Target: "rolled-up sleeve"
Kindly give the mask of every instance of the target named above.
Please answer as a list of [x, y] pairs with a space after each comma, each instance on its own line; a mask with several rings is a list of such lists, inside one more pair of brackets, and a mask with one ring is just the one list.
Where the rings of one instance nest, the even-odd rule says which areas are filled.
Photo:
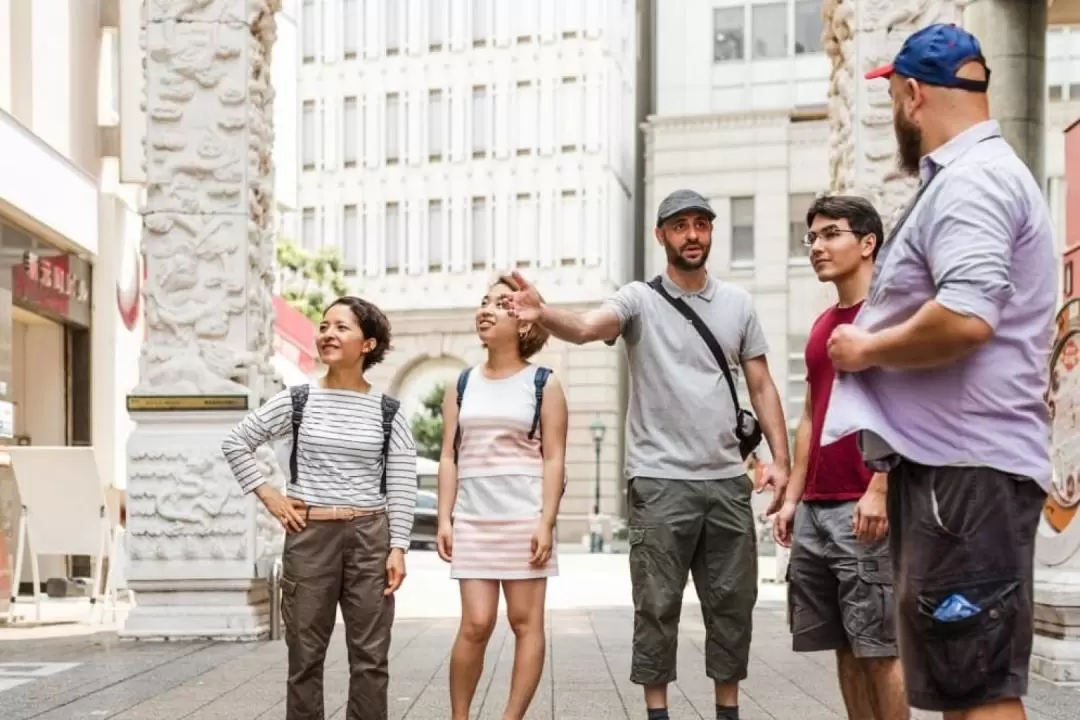
[[1025, 200], [1007, 186], [1007, 180], [995, 176], [992, 165], [978, 168], [964, 168], [963, 175], [950, 179], [934, 212], [933, 224], [923, 236], [927, 245], [925, 250], [936, 289], [936, 302], [958, 314], [981, 319], [994, 330], [998, 326], [1002, 309], [1015, 293], [1010, 270], [1019, 204]]
[[292, 426], [292, 403], [290, 390], [286, 389], [273, 397], [267, 403], [245, 416], [242, 420], [225, 438], [222, 444], [222, 451], [236, 479], [244, 493], [250, 493], [267, 480], [259, 470], [255, 452], [260, 446], [268, 442], [291, 436]]

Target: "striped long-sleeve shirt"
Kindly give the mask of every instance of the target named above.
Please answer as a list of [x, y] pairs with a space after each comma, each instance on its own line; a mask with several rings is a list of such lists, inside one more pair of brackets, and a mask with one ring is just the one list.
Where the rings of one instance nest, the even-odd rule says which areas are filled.
[[[409, 548], [416, 498], [416, 451], [411, 431], [400, 409], [393, 421], [387, 463], [387, 491], [385, 499], [380, 492], [383, 463], [383, 437], [381, 395], [311, 386], [300, 429], [297, 452], [297, 479], [288, 484], [287, 494], [313, 506], [345, 506], [369, 509], [387, 507], [392, 546], [405, 549]], [[244, 493], [253, 491], [266, 481], [257, 467], [254, 451], [266, 442], [292, 437], [292, 406], [290, 391], [286, 389], [246, 416], [226, 437], [221, 448]]]

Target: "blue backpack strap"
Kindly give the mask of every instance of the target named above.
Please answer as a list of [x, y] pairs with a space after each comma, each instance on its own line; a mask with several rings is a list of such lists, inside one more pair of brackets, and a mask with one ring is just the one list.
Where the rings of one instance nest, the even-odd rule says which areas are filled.
[[302, 423], [305, 408], [309, 395], [310, 386], [305, 384], [290, 387], [290, 392], [292, 408], [292, 445], [290, 457], [290, 482], [295, 482], [297, 478], [297, 456], [300, 427]]
[[528, 435], [528, 439], [532, 440], [540, 424], [541, 412], [544, 390], [547, 381], [552, 372], [550, 368], [538, 366], [534, 375], [535, 397], [536, 399], [532, 425]]
[[400, 404], [396, 398], [383, 394], [381, 401], [383, 440], [382, 452], [383, 460], [383, 467], [380, 488], [381, 493], [385, 496], [387, 492], [388, 457], [393, 426]]
[[460, 423], [460, 412], [462, 405], [463, 397], [466, 389], [471, 368], [467, 368], [459, 374], [456, 385], [456, 403], [458, 411], [458, 421], [456, 425], [453, 449], [454, 451], [454, 463], [457, 464], [462, 434]]

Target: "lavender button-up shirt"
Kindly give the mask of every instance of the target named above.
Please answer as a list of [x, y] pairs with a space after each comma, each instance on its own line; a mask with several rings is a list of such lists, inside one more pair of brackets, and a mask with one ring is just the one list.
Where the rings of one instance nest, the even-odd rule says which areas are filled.
[[927, 370], [870, 369], [857, 373], [840, 373], [833, 388], [822, 439], [824, 445], [857, 431], [865, 460], [875, 469], [887, 469], [898, 457], [929, 466], [984, 466], [1031, 478], [1047, 489], [1051, 481], [1049, 412], [1045, 402], [1054, 319], [1057, 265], [1048, 210], [1037, 181], [1003, 138], [997, 123], [989, 120], [972, 127], [922, 159], [920, 173], [925, 190], [901, 227], [881, 249], [868, 297], [854, 324], [872, 331], [895, 326], [910, 318], [927, 300], [934, 299], [950, 311], [983, 319], [994, 331], [990, 340], [961, 361]]

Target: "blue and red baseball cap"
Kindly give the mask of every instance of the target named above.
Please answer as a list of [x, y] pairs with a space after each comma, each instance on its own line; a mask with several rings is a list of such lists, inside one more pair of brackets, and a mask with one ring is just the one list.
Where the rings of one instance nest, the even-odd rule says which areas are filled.
[[[866, 73], [865, 79], [888, 78], [895, 73], [930, 85], [968, 90], [975, 92], [986, 92], [990, 75], [980, 44], [975, 36], [953, 24], [934, 24], [923, 28], [908, 37], [892, 63], [877, 68]], [[986, 70], [986, 79], [982, 82], [956, 76], [956, 72], [968, 62], [979, 62]]]

